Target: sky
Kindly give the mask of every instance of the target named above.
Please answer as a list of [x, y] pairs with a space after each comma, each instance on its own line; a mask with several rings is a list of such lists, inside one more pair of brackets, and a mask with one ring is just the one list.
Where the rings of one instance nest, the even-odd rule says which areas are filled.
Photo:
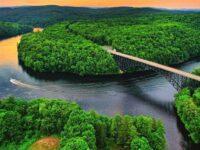
[[31, 5], [52, 5], [71, 6], [79, 6], [98, 7], [108, 7], [121, 6], [140, 7], [150, 7], [169, 8], [185, 8], [192, 9], [190, 8], [196, 9], [200, 9], [200, 0], [0, 0], [0, 6], [12, 6]]

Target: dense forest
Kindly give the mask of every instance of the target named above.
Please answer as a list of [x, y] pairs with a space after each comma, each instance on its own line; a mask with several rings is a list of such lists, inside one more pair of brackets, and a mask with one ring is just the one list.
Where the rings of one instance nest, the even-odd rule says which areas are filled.
[[114, 117], [109, 117], [100, 115], [93, 111], [88, 112], [81, 109], [76, 103], [57, 99], [44, 99], [24, 100], [11, 97], [10, 98], [2, 99], [0, 101], [0, 149], [15, 149], [24, 150], [30, 148], [33, 143], [39, 139], [51, 136], [60, 139], [59, 149], [68, 150], [76, 150], [77, 148], [82, 150], [109, 149], [116, 148], [120, 149], [143, 150], [161, 150], [165, 149], [165, 133], [163, 125], [161, 122], [150, 117], [142, 116], [125, 116], [117, 115]]
[[[195, 57], [200, 56], [200, 24], [199, 26], [200, 18], [200, 14], [177, 14], [173, 16], [169, 14], [161, 14], [147, 15], [145, 14], [137, 17], [131, 17], [104, 19], [93, 21], [70, 21], [61, 23], [50, 27], [46, 29], [41, 33], [33, 33], [23, 36], [18, 48], [19, 54], [19, 59], [23, 62], [25, 67], [29, 68], [37, 72], [68, 72], [83, 75], [94, 75], [119, 74], [120, 72], [113, 58], [102, 49], [101, 46], [108, 45], [120, 52], [168, 65], [173, 65], [181, 63]], [[127, 71], [138, 71], [134, 68]]]
[[183, 23], [182, 17], [178, 18], [182, 21], [176, 21], [178, 16], [174, 16], [174, 18], [170, 20], [167, 18], [163, 19], [166, 15], [154, 15], [157, 17], [139, 17], [134, 19], [124, 20], [113, 19], [100, 21], [90, 22], [92, 21], [74, 23], [69, 26], [70, 31], [74, 33], [79, 34], [83, 36], [87, 39], [89, 39], [101, 45], [109, 45], [118, 51], [135, 56], [149, 60], [155, 61], [162, 64], [172, 65], [181, 63], [188, 60], [193, 57], [200, 56], [200, 43], [199, 39], [200, 35], [200, 30], [199, 32], [200, 24], [198, 24], [200, 19], [200, 15], [193, 15], [193, 19], [199, 18], [191, 23], [188, 21], [192, 19], [190, 14], [187, 19]]
[[17, 24], [17, 23], [1, 22], [0, 23], [0, 40], [6, 38], [22, 34], [32, 31], [33, 28], [30, 26]]
[[67, 31], [68, 22], [66, 22], [46, 28], [43, 32], [35, 33], [31, 33], [23, 36], [19, 45], [18, 44], [19, 59], [23, 62], [26, 67], [31, 69], [37, 72], [52, 72], [50, 73], [59, 72], [65, 72], [77, 74], [82, 75], [94, 75], [111, 74], [115, 74], [119, 72], [119, 69], [111, 55], [104, 50], [98, 45], [90, 41], [83, 38], [83, 37], [72, 34]]

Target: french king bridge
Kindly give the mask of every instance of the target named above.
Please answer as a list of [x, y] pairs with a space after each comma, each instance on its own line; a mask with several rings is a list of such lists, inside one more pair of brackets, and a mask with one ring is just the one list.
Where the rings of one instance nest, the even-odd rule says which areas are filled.
[[196, 84], [199, 84], [200, 82], [200, 76], [195, 75], [181, 70], [176, 69], [172, 67], [167, 66], [157, 63], [143, 59], [125, 54], [118, 52], [110, 47], [106, 46], [103, 46], [103, 48], [113, 55], [113, 56], [119, 67], [122, 71], [125, 71], [130, 68], [135, 68], [139, 67], [143, 69], [144, 70], [150, 70], [154, 71], [159, 74], [160, 74], [166, 78], [173, 86], [177, 91], [179, 91], [183, 88], [185, 83], [189, 80]]

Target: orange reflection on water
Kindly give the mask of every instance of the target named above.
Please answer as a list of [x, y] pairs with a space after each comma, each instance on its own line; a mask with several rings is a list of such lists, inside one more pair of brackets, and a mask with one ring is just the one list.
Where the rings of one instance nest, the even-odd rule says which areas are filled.
[[10, 38], [5, 40], [0, 41], [0, 66], [7, 65], [12, 66], [17, 69], [18, 67], [18, 60], [17, 47], [17, 43], [19, 43], [21, 38], [21, 36], [17, 36], [17, 37]]

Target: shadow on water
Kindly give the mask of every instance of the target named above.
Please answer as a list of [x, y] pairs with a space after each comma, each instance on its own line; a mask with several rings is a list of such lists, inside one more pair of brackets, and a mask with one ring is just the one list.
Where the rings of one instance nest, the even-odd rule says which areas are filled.
[[[130, 80], [125, 80], [119, 83], [121, 85], [128, 88], [127, 93], [128, 91], [130, 95], [137, 97], [138, 100], [145, 102], [145, 103], [150, 105], [154, 107], [156, 107], [156, 109], [158, 109], [163, 112], [168, 113], [168, 114], [173, 116], [174, 114], [173, 102], [165, 101], [167, 102], [161, 101], [157, 101], [156, 102], [155, 97], [151, 97], [146, 93], [145, 93], [141, 87], [136, 84], [135, 85], [135, 80], [133, 80], [133, 78]], [[148, 74], [148, 78], [155, 77], [155, 73], [151, 73], [153, 74]], [[143, 79], [147, 78], [147, 74], [146, 76], [142, 75], [139, 80], [143, 80]], [[134, 91], [134, 94], [133, 92], [131, 93], [130, 91]], [[128, 86], [126, 85], [131, 85], [130, 84], [133, 86]], [[132, 82], [134, 83], [131, 84], [131, 82]]]
[[[97, 82], [104, 83], [120, 81], [118, 84], [124, 87], [130, 88], [126, 91], [130, 94], [138, 98], [138, 100], [145, 102], [145, 103], [155, 107], [161, 111], [163, 111], [171, 115], [174, 115], [173, 102], [167, 102], [155, 101], [155, 99], [145, 94], [141, 87], [137, 86], [134, 82], [140, 81], [148, 77], [148, 78], [155, 77], [156, 73], [153, 71], [145, 71], [137, 72], [133, 74], [110, 75], [94, 76], [80, 76], [75, 74], [69, 73], [37, 73], [30, 69], [25, 67], [22, 62], [19, 62], [19, 65], [21, 65], [22, 69], [32, 77], [36, 79], [47, 81], [67, 80], [73, 83], [99, 83]], [[134, 93], [129, 92], [130, 91], [134, 91]], [[131, 85], [130, 84], [132, 85], [127, 87], [127, 85]]]
[[50, 81], [64, 80], [71, 81], [74, 83], [85, 83], [96, 82], [94, 83], [102, 82], [100, 83], [104, 82], [121, 81], [133, 78], [139, 78], [147, 76], [152, 76], [156, 74], [152, 71], [143, 71], [130, 74], [120, 74], [102, 75], [94, 75], [80, 76], [76, 74], [70, 73], [65, 73], [59, 72], [53, 73], [49, 72], [43, 73], [36, 72], [32, 70], [29, 68], [25, 67], [21, 61], [19, 61], [19, 65], [22, 67], [23, 71], [27, 73], [33, 78], [41, 80]]
[[[130, 88], [126, 91], [130, 94], [138, 98], [138, 100], [145, 102], [145, 103], [155, 107], [161, 111], [163, 111], [171, 115], [174, 115], [173, 102], [165, 102], [157, 101], [152, 97], [148, 96], [142, 89], [142, 88], [136, 85], [135, 82], [140, 81], [147, 78], [155, 77], [157, 74], [153, 71], [145, 71], [137, 72], [133, 74], [112, 75], [92, 76], [80, 76], [75, 74], [67, 73], [37, 73], [30, 69], [25, 67], [22, 62], [19, 62], [19, 63], [25, 72], [29, 74], [32, 77], [36, 79], [48, 81], [66, 80], [75, 83], [99, 83], [97, 82], [104, 83], [120, 81], [118, 84], [124, 87]], [[130, 91], [134, 91], [134, 93], [129, 92]]]

